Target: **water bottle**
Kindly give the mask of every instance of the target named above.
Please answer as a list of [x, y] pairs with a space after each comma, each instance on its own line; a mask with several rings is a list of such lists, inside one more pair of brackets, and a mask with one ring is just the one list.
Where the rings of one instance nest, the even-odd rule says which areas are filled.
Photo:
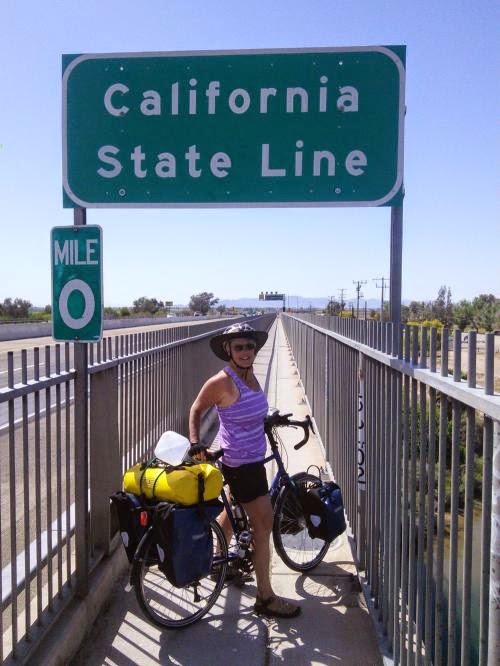
[[231, 506], [232, 512], [235, 519], [237, 530], [238, 532], [244, 530], [245, 530], [247, 524], [246, 517], [242, 508], [241, 505], [237, 504], [233, 502]]

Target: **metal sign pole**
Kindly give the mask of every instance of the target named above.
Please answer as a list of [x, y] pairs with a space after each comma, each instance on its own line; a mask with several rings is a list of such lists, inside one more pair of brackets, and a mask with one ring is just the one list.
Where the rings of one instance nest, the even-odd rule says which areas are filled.
[[402, 270], [402, 235], [403, 205], [391, 207], [391, 230], [390, 253], [390, 287], [389, 318], [393, 325], [392, 329], [393, 333], [392, 348], [393, 355], [399, 356], [400, 352], [400, 337], [399, 333], [401, 321]]
[[[74, 391], [75, 473], [75, 495], [76, 505], [75, 518], [76, 550], [76, 593], [81, 599], [88, 594], [89, 555], [89, 541], [90, 527], [88, 494], [89, 482], [88, 459], [88, 376], [87, 372], [88, 362], [88, 350], [87, 343], [74, 342], [74, 361], [76, 374]], [[74, 208], [74, 226], [86, 226], [86, 208]]]

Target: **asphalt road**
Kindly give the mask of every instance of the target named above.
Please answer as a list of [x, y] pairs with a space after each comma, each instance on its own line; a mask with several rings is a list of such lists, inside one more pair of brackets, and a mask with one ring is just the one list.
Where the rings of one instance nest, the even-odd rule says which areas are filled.
[[[9, 341], [0, 341], [0, 390], [8, 386], [8, 352], [13, 352], [13, 385], [23, 382], [22, 369], [22, 351], [26, 351], [26, 381], [34, 380], [35, 374], [35, 348], [39, 349], [39, 377], [46, 376], [56, 371], [56, 362], [57, 346], [60, 351], [60, 366], [61, 370], [73, 368], [73, 343], [68, 344], [67, 351], [63, 343], [56, 344], [52, 337], [43, 337]], [[108, 335], [104, 336], [105, 339], [114, 338], [120, 335], [143, 333], [188, 325], [182, 321], [170, 324], [163, 324], [110, 330]], [[9, 419], [7, 403], [0, 403], [0, 434], [8, 428]], [[16, 399], [14, 406], [14, 421], [17, 426], [22, 422], [22, 400]], [[28, 415], [32, 415], [34, 410], [34, 395], [27, 395], [27, 407]], [[45, 391], [40, 391], [40, 409], [44, 415], [46, 395]], [[189, 320], [188, 326], [198, 326], [206, 322], [206, 320], [196, 321]], [[50, 366], [46, 366], [46, 360], [47, 350], [50, 357]]]

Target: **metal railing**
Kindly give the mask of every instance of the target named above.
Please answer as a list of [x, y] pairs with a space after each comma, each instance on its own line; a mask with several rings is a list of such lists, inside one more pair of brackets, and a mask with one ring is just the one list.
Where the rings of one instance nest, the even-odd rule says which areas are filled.
[[[0, 379], [7, 379], [0, 387], [0, 444], [2, 455], [0, 495], [0, 567], [2, 571], [0, 582], [0, 661], [22, 663], [34, 654], [39, 643], [71, 600], [86, 593], [90, 573], [118, 543], [109, 510], [109, 494], [120, 488], [123, 470], [151, 453], [163, 430], [171, 429], [187, 434], [188, 410], [203, 381], [223, 365], [208, 349], [208, 337], [225, 325], [222, 319], [199, 324], [112, 337], [88, 346], [88, 378], [89, 450], [87, 470], [81, 466], [75, 444], [75, 409], [83, 407], [75, 401], [76, 372], [73, 360], [73, 345], [66, 344], [7, 353], [5, 371], [0, 363]], [[253, 327], [268, 329], [276, 315], [265, 315], [252, 320]], [[75, 530], [76, 515], [84, 511], [84, 530]], [[80, 478], [89, 479], [89, 483], [81, 485]]]
[[[469, 333], [465, 350], [460, 332], [403, 326], [308, 315], [299, 317], [283, 316], [284, 326], [334, 474], [343, 489], [346, 511], [355, 542], [360, 566], [395, 664], [498, 664], [499, 655], [500, 617], [499, 602], [500, 396], [495, 390], [494, 334], [484, 336], [484, 354], [478, 354], [476, 333]], [[477, 387], [477, 367], [482, 366], [482, 387]], [[462, 368], [462, 355], [468, 359]]]

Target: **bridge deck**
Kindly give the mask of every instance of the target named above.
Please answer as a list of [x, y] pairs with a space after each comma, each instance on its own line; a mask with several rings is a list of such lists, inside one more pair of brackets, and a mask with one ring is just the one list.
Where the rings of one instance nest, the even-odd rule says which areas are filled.
[[[137, 606], [133, 592], [124, 592], [125, 574], [114, 587], [107, 610], [101, 613], [87, 639], [72, 662], [72, 666], [96, 666], [102, 664], [121, 666], [159, 664], [207, 665], [236, 663], [242, 666], [255, 666], [259, 664], [332, 664], [338, 662], [346, 664], [368, 666], [382, 663], [374, 627], [358, 579], [349, 541], [345, 535], [330, 550], [325, 561], [308, 576], [302, 576], [286, 568], [274, 552], [272, 558], [273, 582], [277, 593], [301, 602], [303, 614], [296, 619], [273, 621], [260, 618], [252, 613], [256, 584], [248, 583], [241, 589], [230, 585], [225, 587], [212, 618], [203, 620], [183, 631], [162, 631], [147, 622]], [[282, 327], [280, 323], [273, 326], [268, 342], [259, 355], [256, 369], [262, 386], [267, 386], [269, 403], [300, 418], [308, 411]], [[289, 430], [283, 436], [289, 459], [288, 467], [291, 472], [302, 470], [313, 464], [325, 468], [325, 461], [319, 441], [315, 437], [297, 454], [292, 447], [297, 438], [297, 431]]]

